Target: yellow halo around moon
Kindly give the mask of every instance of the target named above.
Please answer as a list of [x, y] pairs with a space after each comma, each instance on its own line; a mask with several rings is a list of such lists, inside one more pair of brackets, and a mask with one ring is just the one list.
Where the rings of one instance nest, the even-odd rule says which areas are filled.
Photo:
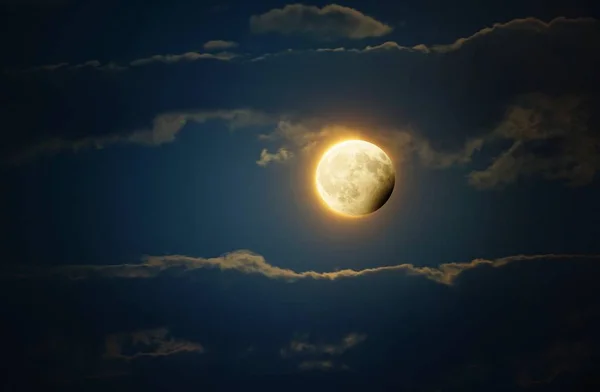
[[376, 211], [384, 205], [391, 195], [395, 184], [395, 172], [393, 164], [388, 155], [379, 147], [371, 143], [361, 140], [348, 140], [335, 145], [325, 152], [316, 168], [315, 179], [317, 192], [326, 205], [336, 213], [350, 217], [358, 217], [370, 214]]

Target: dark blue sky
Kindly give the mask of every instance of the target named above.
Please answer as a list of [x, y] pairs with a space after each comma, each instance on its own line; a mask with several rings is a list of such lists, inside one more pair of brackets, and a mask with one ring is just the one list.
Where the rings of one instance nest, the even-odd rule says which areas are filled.
[[[62, 390], [209, 390], [270, 389], [453, 391], [585, 391], [598, 387], [600, 304], [597, 286], [600, 228], [599, 187], [600, 29], [598, 10], [586, 2], [505, 1], [500, 3], [417, 1], [383, 3], [351, 1], [329, 8], [325, 2], [291, 6], [279, 1], [202, 4], [193, 2], [37, 1], [0, 1], [3, 56], [0, 88], [2, 125], [0, 213], [2, 301], [7, 321], [3, 327], [12, 377], [5, 379], [7, 391], [57, 387]], [[313, 171], [322, 152], [333, 143], [355, 135], [374, 142], [389, 153], [396, 167], [396, 186], [388, 203], [370, 217], [351, 221], [325, 210], [314, 192]], [[214, 40], [230, 41], [213, 50], [203, 45]]]

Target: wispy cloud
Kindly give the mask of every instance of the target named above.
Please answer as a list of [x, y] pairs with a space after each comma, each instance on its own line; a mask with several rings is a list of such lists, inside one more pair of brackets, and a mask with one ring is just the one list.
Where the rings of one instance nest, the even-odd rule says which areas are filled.
[[298, 369], [304, 371], [322, 371], [347, 370], [348, 366], [339, 362], [337, 357], [341, 356], [348, 351], [365, 341], [367, 337], [365, 334], [351, 333], [344, 336], [340, 341], [331, 343], [325, 342], [311, 341], [308, 335], [303, 335], [295, 337], [291, 342], [280, 350], [281, 357], [289, 360], [300, 358], [298, 365]]
[[9, 159], [12, 164], [19, 164], [28, 161], [42, 155], [50, 155], [65, 151], [77, 151], [92, 148], [100, 149], [117, 144], [130, 144], [146, 146], [156, 146], [173, 142], [186, 124], [191, 123], [203, 123], [213, 120], [224, 121], [232, 130], [251, 126], [268, 124], [274, 121], [266, 114], [246, 109], [235, 109], [233, 110], [198, 111], [166, 113], [157, 116], [153, 119], [151, 128], [133, 131], [127, 134], [109, 134], [102, 136], [71, 140], [61, 139], [47, 140], [18, 153]]
[[342, 370], [346, 370], [348, 366], [342, 365], [337, 365], [334, 361], [328, 360], [306, 360], [308, 361], [303, 361], [298, 365], [298, 369], [304, 371], [316, 371], [314, 370], [323, 371]]
[[72, 64], [65, 62], [35, 66], [18, 71], [10, 70], [4, 71], [10, 74], [21, 73], [25, 74], [30, 73], [34, 73], [43, 71], [50, 72], [68, 70], [94, 69], [100, 71], [122, 71], [127, 69], [129, 67], [122, 65], [120, 65], [114, 62], [110, 62], [103, 64], [97, 60], [89, 60], [82, 63]]
[[293, 153], [287, 149], [282, 147], [278, 149], [275, 153], [269, 153], [267, 149], [263, 149], [261, 152], [260, 157], [256, 162], [258, 165], [263, 167], [267, 165], [272, 162], [285, 162], [293, 157]]
[[[482, 147], [485, 137], [474, 138], [467, 140], [462, 149], [455, 151], [440, 151], [431, 146], [429, 141], [410, 129], [382, 129], [372, 128], [365, 132], [356, 127], [323, 122], [318, 119], [308, 119], [310, 120], [292, 122], [288, 120], [279, 121], [276, 128], [270, 133], [259, 135], [259, 139], [271, 142], [280, 141], [301, 153], [312, 154], [316, 148], [346, 139], [367, 137], [379, 142], [398, 159], [407, 159], [413, 154], [426, 166], [434, 168], [445, 168], [456, 165], [469, 163], [473, 154]], [[269, 154], [264, 149], [259, 162], [263, 161], [263, 153], [267, 162], [283, 162], [292, 158], [296, 155], [292, 149], [281, 147], [285, 152], [285, 159], [277, 159]]]
[[320, 355], [324, 354], [333, 356], [340, 355], [366, 340], [367, 335], [362, 334], [352, 333], [345, 336], [338, 343], [322, 343], [310, 342], [307, 336], [301, 336], [294, 339], [285, 347], [280, 350], [280, 355], [283, 357], [288, 357], [300, 355]]
[[534, 261], [564, 261], [585, 259], [590, 260], [600, 260], [600, 255], [562, 254], [518, 255], [495, 259], [477, 259], [467, 262], [454, 262], [441, 264], [437, 267], [421, 266], [405, 263], [357, 270], [353, 269], [345, 269], [329, 272], [307, 271], [299, 272], [269, 264], [264, 257], [248, 250], [238, 250], [218, 257], [204, 258], [180, 255], [146, 256], [141, 263], [112, 265], [75, 265], [52, 268], [24, 267], [10, 273], [5, 273], [3, 277], [14, 278], [24, 278], [65, 277], [70, 279], [105, 278], [152, 278], [170, 270], [175, 271], [186, 272], [203, 269], [219, 269], [223, 271], [236, 271], [246, 274], [257, 274], [272, 279], [280, 279], [292, 282], [305, 279], [324, 280], [331, 281], [340, 279], [355, 278], [378, 274], [399, 272], [412, 276], [420, 276], [444, 285], [452, 285], [464, 272], [478, 268], [486, 267], [499, 268], [512, 263]]
[[175, 339], [171, 337], [167, 328], [156, 328], [158, 329], [142, 330], [129, 333], [122, 333], [112, 334], [106, 337], [104, 359], [117, 359], [129, 361], [146, 357], [164, 357], [187, 352], [198, 353], [202, 353], [205, 351], [202, 345], [185, 340]]
[[369, 37], [379, 37], [390, 33], [394, 28], [371, 17], [366, 15], [355, 9], [334, 4], [321, 7], [298, 4], [291, 4], [282, 8], [274, 9], [260, 15], [255, 15], [250, 18], [250, 28], [253, 33], [268, 33], [273, 32], [283, 34], [304, 34], [323, 39], [345, 38], [358, 39]]
[[228, 61], [238, 56], [236, 54], [227, 52], [212, 53], [187, 52], [182, 54], [177, 54], [155, 55], [150, 57], [133, 60], [128, 64], [133, 67], [146, 65], [154, 63], [163, 63], [170, 64], [185, 61], [195, 61], [205, 59]]
[[513, 143], [505, 150], [485, 169], [471, 172], [469, 176], [469, 183], [478, 189], [501, 188], [521, 177], [538, 174], [546, 178], [566, 180], [570, 186], [590, 184], [600, 168], [600, 136], [588, 127], [589, 111], [581, 98], [574, 96], [553, 97], [540, 94], [529, 94], [521, 98], [514, 104], [509, 107], [501, 123], [488, 137], [490, 143], [501, 140], [508, 140]]
[[238, 46], [238, 43], [233, 41], [219, 40], [212, 40], [205, 43], [204, 42], [203, 48], [207, 51], [221, 50], [234, 48]]
[[[536, 93], [518, 97], [507, 109], [504, 117], [496, 127], [481, 135], [467, 139], [461, 148], [447, 151], [434, 148], [428, 139], [411, 129], [378, 129], [374, 127], [363, 134], [378, 141], [397, 157], [404, 159], [414, 156], [425, 166], [438, 169], [469, 164], [475, 153], [489, 146], [494, 147], [500, 142], [511, 141], [510, 145], [503, 151], [484, 169], [472, 170], [468, 176], [468, 183], [476, 189], [501, 188], [524, 177], [537, 175], [549, 180], [564, 180], [572, 187], [591, 183], [600, 169], [600, 137], [589, 125], [591, 110], [584, 97], [572, 96], [552, 96]], [[271, 133], [260, 135], [260, 139], [271, 142], [281, 141], [290, 153], [285, 160], [293, 158], [296, 151], [312, 153], [314, 148], [347, 138], [361, 137], [363, 132], [356, 128], [310, 120], [293, 122], [283, 119]], [[285, 159], [271, 159], [267, 162], [281, 162]]]
[[[66, 70], [74, 71], [84, 69], [92, 69], [100, 71], [123, 71], [131, 68], [149, 65], [154, 63], [173, 64], [181, 62], [191, 62], [201, 60], [212, 60], [229, 61], [241, 56], [235, 53], [225, 51], [214, 53], [204, 53], [192, 51], [179, 54], [159, 54], [132, 60], [125, 64], [119, 64], [113, 61], [108, 62], [104, 64], [98, 60], [90, 60], [80, 63], [73, 64], [66, 62], [29, 67], [21, 70], [4, 70], [9, 74], [25, 74], [45, 71], [50, 72]], [[212, 43], [204, 50], [211, 51], [229, 49], [234, 48], [237, 44], [227, 41], [209, 41], [205, 45]], [[219, 42], [230, 45], [219, 47]]]

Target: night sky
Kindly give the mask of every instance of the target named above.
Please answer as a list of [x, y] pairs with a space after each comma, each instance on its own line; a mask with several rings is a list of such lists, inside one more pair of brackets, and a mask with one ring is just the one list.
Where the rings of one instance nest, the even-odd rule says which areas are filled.
[[[511, 0], [492, 2], [461, 0], [344, 1], [340, 4], [233, 1], [0, 0], [0, 131], [0, 301], [3, 362], [0, 386], [3, 391], [57, 390], [64, 391], [338, 391], [600, 391], [600, 20], [600, 3], [583, 0]], [[388, 202], [374, 214], [350, 220], [327, 209], [315, 193], [314, 172], [321, 155], [336, 142], [358, 138], [374, 143], [388, 153], [396, 169], [395, 188]]]

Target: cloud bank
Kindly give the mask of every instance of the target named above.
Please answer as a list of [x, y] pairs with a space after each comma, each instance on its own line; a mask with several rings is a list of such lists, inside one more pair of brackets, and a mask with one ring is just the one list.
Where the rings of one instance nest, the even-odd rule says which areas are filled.
[[[273, 113], [273, 123], [280, 122], [275, 129], [262, 131], [264, 142], [280, 141], [280, 145], [259, 150], [257, 164], [264, 166], [289, 160], [333, 140], [337, 128], [364, 130], [365, 136], [377, 139], [404, 158], [414, 156], [427, 167], [440, 168], [472, 165], [476, 155], [477, 162], [466, 174], [466, 182], [477, 189], [499, 189], [528, 177], [562, 181], [571, 186], [590, 184], [598, 175], [600, 149], [599, 122], [594, 113], [600, 112], [596, 69], [600, 67], [600, 31], [597, 20], [586, 18], [569, 19], [560, 17], [548, 22], [529, 17], [496, 24], [448, 44], [404, 46], [391, 41], [358, 49], [343, 47], [270, 53], [244, 57], [239, 61], [193, 62], [206, 56], [193, 52], [176, 55], [159, 55], [133, 61], [129, 64], [165, 63], [166, 67], [152, 67], [119, 74], [118, 84], [109, 78], [90, 86], [91, 91], [114, 83], [113, 95], [122, 96], [121, 89], [135, 91], [129, 99], [141, 96], [154, 105], [147, 122], [153, 118], [158, 125], [125, 128], [115, 120], [125, 116], [117, 103], [105, 102], [106, 116], [92, 109], [96, 103], [82, 96], [76, 103], [68, 101], [64, 107], [77, 107], [97, 124], [102, 121], [102, 129], [86, 134], [87, 123], [73, 120], [70, 129], [45, 129], [61, 105], [48, 104], [56, 94], [54, 90], [44, 99], [49, 115], [29, 116], [32, 93], [23, 93], [2, 113], [15, 128], [4, 147], [29, 158], [54, 151], [79, 150], [125, 143], [150, 146], [172, 141], [179, 130], [177, 107], [190, 107], [190, 97], [201, 97], [202, 102], [192, 113], [215, 111], [202, 106], [222, 108], [223, 102], [231, 102], [228, 112], [240, 107], [253, 111]], [[164, 79], [166, 72], [178, 72], [182, 66], [186, 73], [170, 79], [168, 88], [172, 93], [166, 110], [160, 90], [148, 87], [148, 75], [154, 80]], [[52, 72], [70, 68], [64, 63], [40, 67], [77, 86], [82, 86], [77, 72]], [[93, 68], [103, 67], [97, 60], [72, 67]], [[211, 86], [209, 94], [198, 94], [198, 86]], [[299, 74], [305, 75], [312, 83], [305, 83]], [[187, 59], [194, 63], [189, 66], [182, 65]], [[222, 80], [236, 80], [230, 86]]]

